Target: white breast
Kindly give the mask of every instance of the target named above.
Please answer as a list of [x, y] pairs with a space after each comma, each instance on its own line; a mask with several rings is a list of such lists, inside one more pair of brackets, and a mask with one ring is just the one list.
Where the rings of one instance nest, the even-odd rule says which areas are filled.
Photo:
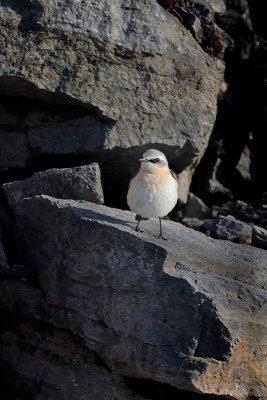
[[145, 218], [162, 217], [166, 216], [174, 207], [178, 199], [178, 183], [169, 172], [166, 174], [146, 174], [139, 172], [135, 178], [131, 182], [127, 197], [127, 202], [130, 209], [138, 215], [140, 215]]

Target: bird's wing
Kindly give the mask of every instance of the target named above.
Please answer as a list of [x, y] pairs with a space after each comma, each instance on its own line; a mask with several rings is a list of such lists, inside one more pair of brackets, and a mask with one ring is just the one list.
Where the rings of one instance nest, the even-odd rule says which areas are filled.
[[172, 176], [176, 181], [178, 184], [178, 177], [176, 173], [174, 171], [170, 170], [170, 173]]
[[177, 175], [174, 171], [170, 170], [170, 173], [173, 178], [174, 178], [177, 183], [177, 194], [178, 192], [178, 185], [179, 179]]

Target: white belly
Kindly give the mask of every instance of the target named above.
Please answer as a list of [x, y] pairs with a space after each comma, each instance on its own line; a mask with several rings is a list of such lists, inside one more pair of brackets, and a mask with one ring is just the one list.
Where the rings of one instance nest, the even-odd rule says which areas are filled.
[[161, 176], [151, 174], [147, 175], [145, 179], [140, 179], [140, 173], [132, 180], [127, 197], [127, 202], [130, 209], [138, 215], [140, 215], [145, 218], [162, 217], [166, 216], [174, 207], [178, 199], [178, 183], [170, 174], [162, 180]]

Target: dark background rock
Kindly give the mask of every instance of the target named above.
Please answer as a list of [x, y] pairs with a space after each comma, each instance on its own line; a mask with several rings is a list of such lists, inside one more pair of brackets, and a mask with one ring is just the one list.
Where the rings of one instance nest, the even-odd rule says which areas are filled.
[[267, 226], [267, 210], [260, 208], [255, 208], [250, 206], [242, 201], [234, 201], [225, 203], [221, 206], [212, 206], [212, 214], [215, 218], [218, 215], [231, 215], [240, 220], [246, 222], [250, 222], [263, 227]]
[[205, 219], [211, 217], [211, 209], [204, 204], [203, 201], [196, 196], [192, 193], [190, 193], [189, 196], [186, 206], [183, 211], [183, 218], [192, 218]]
[[3, 248], [2, 243], [2, 230], [0, 225], [0, 275], [6, 275], [10, 273], [10, 271], [6, 256], [6, 255]]
[[252, 233], [253, 237], [253, 241], [255, 245], [262, 248], [267, 249], [267, 230], [261, 227], [255, 225], [254, 224]]
[[215, 221], [214, 227], [212, 231], [216, 236], [221, 239], [228, 240], [236, 241], [242, 243], [251, 244], [252, 240], [252, 227], [248, 224], [236, 219], [232, 216], [218, 216]]

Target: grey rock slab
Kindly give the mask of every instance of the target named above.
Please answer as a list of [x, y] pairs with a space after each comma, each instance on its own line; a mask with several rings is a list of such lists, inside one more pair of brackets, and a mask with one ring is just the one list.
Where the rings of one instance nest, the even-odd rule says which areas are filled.
[[102, 190], [100, 170], [98, 164], [92, 163], [93, 164], [76, 167], [60, 169], [52, 169], [36, 173], [31, 177], [21, 181], [16, 181], [4, 184], [3, 188], [8, 201], [12, 209], [15, 210], [22, 199], [27, 197], [31, 197], [43, 194], [52, 196], [58, 198], [66, 199], [85, 200], [100, 204], [104, 203], [103, 188]]
[[262, 289], [266, 275], [267, 260], [265, 251], [247, 246], [213, 239], [173, 222], [163, 221], [167, 242], [153, 236], [158, 233], [158, 221], [143, 222], [144, 233], [134, 231], [134, 213], [89, 203], [54, 199], [46, 195], [22, 200], [17, 210], [17, 228], [18, 240], [24, 247], [25, 265], [36, 267], [44, 299], [44, 317], [59, 328], [67, 329], [83, 338], [87, 347], [100, 354], [112, 371], [121, 375], [167, 383], [180, 389], [231, 396], [235, 399], [244, 400], [252, 393], [260, 395], [264, 392], [264, 373], [266, 361], [262, 350], [267, 334], [265, 312], [266, 292]]
[[56, 209], [55, 213], [69, 209], [75, 215], [87, 218], [87, 212], [89, 220], [95, 218], [98, 223], [106, 223], [110, 226], [119, 229], [119, 231], [127, 232], [133, 238], [150, 243], [165, 250], [174, 259], [178, 256], [180, 261], [185, 264], [193, 265], [204, 272], [213, 273], [248, 284], [262, 288], [267, 288], [267, 279], [266, 275], [267, 269], [266, 251], [254, 248], [250, 246], [232, 243], [208, 237], [202, 233], [197, 232], [176, 222], [163, 220], [163, 231], [168, 241], [161, 240], [157, 237], [159, 233], [159, 224], [158, 219], [152, 219], [141, 222], [140, 227], [144, 232], [140, 233], [135, 231], [136, 222], [135, 215], [131, 212], [97, 205], [83, 201], [79, 202], [49, 198], [49, 196], [38, 196], [31, 199], [24, 199], [17, 209], [16, 214], [19, 219], [18, 224], [22, 227], [23, 221], [26, 222], [28, 218], [34, 223], [34, 215], [27, 215], [27, 207], [39, 208], [41, 204], [46, 205], [50, 209]]
[[[44, 100], [48, 102], [77, 106], [88, 110], [89, 116], [77, 122], [80, 140], [84, 148], [78, 146], [75, 139], [75, 129], [67, 126], [63, 122], [61, 127], [51, 122], [53, 136], [48, 123], [45, 127], [40, 124], [37, 131], [28, 125], [27, 134], [22, 132], [21, 143], [27, 141], [28, 147], [23, 149], [24, 159], [14, 164], [18, 167], [27, 161], [28, 151], [44, 155], [50, 153], [65, 154], [71, 151], [70, 141], [79, 152], [95, 150], [127, 150], [133, 147], [145, 147], [157, 144], [162, 150], [167, 149], [180, 170], [197, 163], [206, 148], [216, 116], [217, 99], [223, 72], [221, 67], [200, 48], [192, 36], [178, 20], [152, 0], [136, 2], [121, 0], [88, 1], [84, 4], [73, 0], [63, 4], [59, 1], [36, 2], [30, 8], [28, 1], [0, 3], [1, 48], [0, 73], [0, 90], [3, 94]], [[12, 146], [12, 134], [8, 145]], [[17, 153], [11, 154], [14, 160]]]

